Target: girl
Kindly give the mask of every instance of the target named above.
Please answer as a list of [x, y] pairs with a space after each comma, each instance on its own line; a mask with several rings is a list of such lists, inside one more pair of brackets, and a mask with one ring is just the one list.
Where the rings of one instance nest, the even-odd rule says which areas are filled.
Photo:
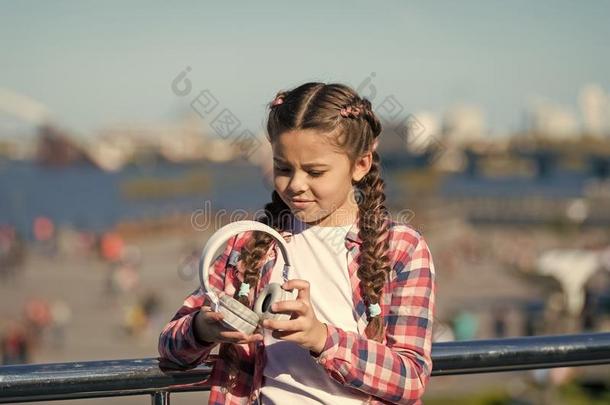
[[[212, 350], [219, 345], [209, 382], [211, 389], [209, 404], [287, 404], [336, 404], [387, 403], [418, 404], [429, 379], [432, 367], [431, 357], [432, 323], [434, 307], [434, 268], [430, 252], [422, 236], [407, 225], [392, 221], [384, 205], [385, 197], [379, 156], [375, 150], [382, 127], [368, 100], [360, 97], [349, 87], [339, 84], [306, 83], [290, 91], [280, 92], [271, 103], [267, 126], [274, 161], [272, 201], [265, 206], [265, 217], [258, 219], [277, 230], [288, 242], [294, 262], [284, 289], [298, 289], [298, 299], [274, 304], [272, 311], [293, 314], [288, 321], [264, 320], [261, 331], [249, 336], [224, 328], [220, 322], [222, 315], [211, 311], [200, 288], [190, 295], [159, 336], [160, 364], [185, 369], [213, 359]], [[260, 290], [269, 283], [280, 281], [284, 258], [276, 253], [276, 241], [265, 233], [250, 231], [233, 237], [210, 270], [210, 284], [252, 307]]]

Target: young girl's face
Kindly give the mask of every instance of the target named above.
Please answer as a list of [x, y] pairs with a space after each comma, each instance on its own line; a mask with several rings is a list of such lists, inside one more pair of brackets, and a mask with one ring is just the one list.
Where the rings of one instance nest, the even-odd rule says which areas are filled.
[[327, 136], [313, 129], [284, 132], [272, 143], [274, 166], [274, 185], [281, 198], [290, 208], [294, 216], [306, 223], [323, 226], [337, 226], [350, 224], [355, 220], [358, 210], [353, 194], [352, 181], [359, 181], [369, 171], [372, 160], [371, 152], [357, 159], [352, 170], [347, 154], [331, 144]]

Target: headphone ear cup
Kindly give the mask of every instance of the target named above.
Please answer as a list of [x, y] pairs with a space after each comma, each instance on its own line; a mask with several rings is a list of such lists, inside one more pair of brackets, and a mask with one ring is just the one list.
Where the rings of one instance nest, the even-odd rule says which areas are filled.
[[244, 333], [250, 335], [256, 330], [260, 318], [257, 314], [241, 303], [228, 295], [222, 295], [219, 299], [219, 310], [223, 315], [223, 322], [228, 326], [236, 330]]
[[255, 314], [262, 319], [286, 320], [290, 319], [291, 314], [279, 313], [275, 313], [271, 311], [271, 306], [276, 302], [289, 300], [293, 300], [295, 295], [292, 291], [287, 291], [281, 288], [281, 285], [277, 283], [270, 283], [262, 290], [255, 303], [254, 310]]

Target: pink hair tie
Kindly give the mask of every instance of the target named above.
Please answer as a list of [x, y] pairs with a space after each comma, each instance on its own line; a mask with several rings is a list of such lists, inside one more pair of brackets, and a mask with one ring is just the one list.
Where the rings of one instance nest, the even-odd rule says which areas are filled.
[[272, 107], [274, 107], [283, 103], [284, 101], [282, 96], [277, 96], [272, 102]]
[[343, 107], [340, 111], [340, 115], [347, 118], [348, 117], [358, 117], [361, 111], [362, 110], [358, 107], [348, 106], [347, 107]]
[[380, 140], [376, 139], [375, 140], [373, 143], [372, 150], [373, 152], [376, 151], [379, 143], [379, 141]]

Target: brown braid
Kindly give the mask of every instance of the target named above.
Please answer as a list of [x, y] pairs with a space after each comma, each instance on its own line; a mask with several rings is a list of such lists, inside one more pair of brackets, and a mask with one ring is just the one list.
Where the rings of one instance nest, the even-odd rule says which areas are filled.
[[[359, 212], [359, 236], [362, 241], [357, 274], [361, 282], [361, 292], [367, 306], [373, 304], [381, 304], [383, 288], [391, 270], [389, 257], [385, 254], [389, 251], [389, 214], [384, 204], [386, 199], [384, 191], [385, 183], [381, 176], [380, 156], [373, 150], [373, 162], [370, 170], [356, 185], [356, 189]], [[356, 97], [341, 109], [341, 115], [348, 118], [365, 121], [368, 125], [372, 140], [367, 146], [372, 145], [372, 141], [381, 134], [381, 124], [372, 110], [372, 106], [369, 100]], [[369, 317], [369, 322], [365, 330], [367, 337], [379, 341], [383, 341], [384, 324], [381, 316]]]
[[[255, 288], [258, 282], [261, 268], [263, 264], [263, 259], [268, 252], [273, 239], [269, 234], [263, 232], [253, 231], [253, 237], [244, 248], [242, 255], [242, 261], [244, 268], [244, 282], [250, 285], [251, 288]], [[272, 202], [265, 205], [264, 209], [265, 215], [258, 220], [278, 231], [286, 229], [288, 220], [290, 216], [290, 212], [289, 208], [280, 197], [276, 190], [272, 192]], [[235, 297], [244, 305], [249, 305], [249, 297], [245, 296], [237, 296], [238, 290]]]
[[[243, 282], [248, 283], [252, 290], [256, 288], [265, 256], [268, 252], [273, 239], [271, 236], [263, 232], [254, 231], [252, 237], [244, 247], [241, 256], [241, 261], [244, 267], [244, 273]], [[272, 201], [264, 206], [264, 216], [257, 220], [279, 231], [285, 229], [290, 213], [289, 207], [281, 199], [278, 193], [275, 190], [272, 194]], [[237, 346], [225, 344], [221, 346], [219, 353], [220, 357], [223, 358], [228, 366], [229, 375], [234, 376], [238, 369], [237, 365], [242, 357]], [[248, 296], [238, 296], [239, 289], [237, 289], [234, 298], [244, 305], [250, 306], [250, 301]], [[233, 377], [230, 380], [234, 381]]]
[[[361, 290], [367, 306], [371, 304], [381, 304], [383, 288], [391, 269], [389, 257], [386, 255], [389, 250], [389, 220], [387, 210], [385, 206], [384, 182], [380, 174], [380, 159], [377, 153], [373, 151], [373, 164], [369, 172], [362, 180], [357, 183], [358, 191], [363, 194], [359, 206], [359, 235], [362, 240], [359, 268], [357, 274], [361, 282]], [[383, 338], [383, 324], [381, 315], [369, 319], [365, 332], [367, 336], [380, 342]]]

